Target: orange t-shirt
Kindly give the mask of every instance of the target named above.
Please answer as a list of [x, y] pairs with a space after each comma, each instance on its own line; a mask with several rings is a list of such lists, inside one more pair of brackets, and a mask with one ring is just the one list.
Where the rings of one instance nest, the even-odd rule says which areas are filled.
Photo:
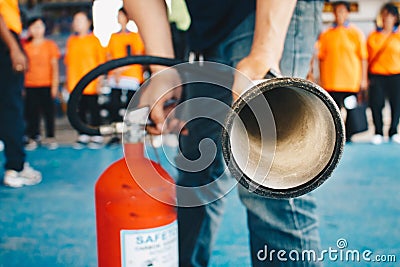
[[25, 74], [25, 87], [46, 87], [52, 85], [53, 74], [52, 65], [52, 60], [60, 58], [60, 53], [55, 41], [45, 39], [42, 43], [38, 44], [31, 42], [24, 42], [23, 47], [28, 59], [29, 65], [28, 71]]
[[[64, 61], [66, 68], [66, 80], [67, 90], [71, 92], [83, 76], [99, 65], [105, 62], [105, 49], [101, 45], [98, 39], [91, 33], [84, 36], [73, 35], [68, 38], [66, 45], [66, 49]], [[93, 95], [97, 94], [97, 80], [94, 80], [86, 87], [83, 93], [87, 95]]]
[[[131, 55], [139, 55], [144, 54], [144, 47], [143, 43], [139, 34], [134, 32], [118, 32], [120, 33], [115, 33], [111, 36], [108, 47], [108, 52], [112, 59], [122, 58], [128, 56], [128, 49], [130, 48]], [[129, 77], [133, 77], [137, 79], [139, 83], [143, 83], [143, 69], [141, 65], [136, 64], [128, 67], [121, 73], [121, 76]]]
[[18, 34], [22, 32], [22, 24], [20, 18], [20, 13], [18, 5], [18, 0], [0, 0], [0, 14], [3, 18], [8, 28]]
[[398, 31], [392, 33], [390, 39], [378, 57], [374, 60], [375, 56], [384, 44], [389, 35], [386, 35], [379, 31], [373, 31], [369, 36], [367, 42], [368, 51], [369, 55], [369, 64], [372, 59], [374, 61], [369, 66], [369, 72], [373, 74], [386, 75], [400, 74], [400, 32]]
[[357, 92], [360, 90], [360, 86], [362, 74], [362, 60], [367, 60], [367, 52], [365, 38], [363, 34], [358, 28], [351, 24], [344, 26], [330, 27], [319, 36], [319, 49], [320, 71], [321, 86], [331, 92]]

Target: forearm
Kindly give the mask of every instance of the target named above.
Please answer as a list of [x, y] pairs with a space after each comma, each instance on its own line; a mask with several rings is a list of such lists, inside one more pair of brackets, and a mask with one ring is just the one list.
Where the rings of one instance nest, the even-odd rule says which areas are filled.
[[363, 90], [367, 90], [368, 88], [368, 63], [367, 59], [362, 59], [361, 79], [360, 89]]
[[20, 48], [17, 41], [12, 34], [8, 28], [2, 16], [0, 14], [0, 37], [9, 49], [10, 51], [17, 50], [15, 49], [20, 50]]
[[[149, 0], [145, 1], [141, 0], [124, 0], [124, 6], [129, 15], [130, 18], [134, 20], [138, 27], [139, 31], [144, 43], [146, 54], [150, 55], [170, 58], [174, 58], [174, 53], [170, 29], [167, 14], [167, 8], [164, 0]], [[153, 71], [158, 68], [152, 66]]]
[[[250, 53], [235, 66], [238, 71], [235, 75], [232, 89], [234, 101], [250, 86], [249, 80], [258, 80], [263, 79], [269, 70], [274, 70], [279, 71], [279, 65], [282, 55], [288, 27], [297, 1], [295, 0], [257, 0], [256, 9], [256, 16], [253, 42]], [[241, 73], [246, 75], [239, 75]]]
[[363, 80], [367, 81], [368, 79], [368, 63], [367, 59], [363, 59], [362, 62], [362, 80]]
[[288, 27], [297, 1], [295, 0], [257, 0], [255, 29], [253, 43], [250, 54], [268, 57], [270, 62], [274, 62], [279, 63], [284, 48], [284, 44]]
[[52, 95], [55, 96], [56, 96], [58, 92], [59, 80], [59, 68], [58, 59], [54, 58], [51, 63], [52, 67], [52, 87], [51, 85]]

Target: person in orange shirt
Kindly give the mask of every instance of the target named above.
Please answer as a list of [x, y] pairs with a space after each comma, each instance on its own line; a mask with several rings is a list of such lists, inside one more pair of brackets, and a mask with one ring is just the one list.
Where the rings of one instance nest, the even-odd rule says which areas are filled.
[[26, 160], [26, 156], [23, 143], [24, 131], [23, 105], [22, 92], [24, 84], [24, 72], [28, 67], [28, 62], [21, 47], [18, 35], [22, 32], [22, 27], [17, 0], [0, 0], [0, 90], [1, 94], [0, 101], [0, 140], [4, 142], [5, 168], [3, 183], [7, 186], [14, 187], [21, 187], [27, 185], [34, 185], [40, 183], [42, 179], [41, 173], [30, 167]]
[[[70, 93], [82, 77], [97, 66], [105, 62], [105, 50], [101, 45], [99, 41], [90, 30], [91, 28], [91, 21], [88, 15], [84, 12], [80, 11], [74, 15], [72, 25], [74, 34], [69, 37], [66, 44], [66, 49], [64, 61], [66, 68], [66, 88]], [[98, 100], [98, 92], [101, 85], [101, 78], [90, 83], [85, 89], [79, 103], [79, 115], [82, 120], [92, 126], [99, 126], [101, 122]], [[78, 139], [73, 148], [80, 149], [87, 145], [91, 148], [100, 148], [103, 143], [103, 137], [99, 136], [90, 136], [80, 133]]]
[[40, 142], [40, 114], [43, 113], [46, 129], [46, 139], [44, 143], [51, 149], [56, 149], [58, 146], [55, 140], [55, 132], [54, 121], [55, 117], [54, 100], [57, 96], [59, 83], [59, 71], [58, 60], [60, 56], [59, 50], [55, 42], [45, 38], [45, 24], [41, 17], [37, 17], [29, 20], [27, 24], [29, 37], [27, 42], [23, 43], [23, 47], [27, 56], [29, 64], [29, 68], [25, 75], [25, 108], [27, 127], [26, 132], [27, 136], [30, 140], [25, 149], [31, 150], [36, 148]]
[[[333, 2], [333, 11], [335, 18], [334, 24], [322, 33], [319, 38], [318, 43], [319, 52], [320, 82], [321, 86], [331, 95], [339, 107], [344, 107], [344, 98], [357, 94], [360, 90], [367, 90], [367, 54], [366, 43], [364, 35], [355, 25], [351, 24], [348, 20], [350, 9], [350, 4], [345, 1]], [[346, 132], [346, 137], [347, 141], [351, 141], [351, 133]]]
[[391, 122], [388, 134], [391, 141], [400, 144], [400, 136], [397, 131], [400, 115], [400, 45], [399, 18], [399, 11], [395, 5], [388, 3], [383, 6], [380, 13], [382, 18], [382, 28], [378, 28], [370, 34], [367, 40], [367, 45], [369, 56], [369, 96], [374, 126], [375, 126], [375, 134], [371, 140], [372, 144], [381, 144], [383, 141], [383, 129], [382, 110], [385, 104], [385, 97], [387, 97], [390, 104], [391, 114]]
[[[115, 70], [109, 74], [108, 84], [112, 89], [110, 103], [109, 102], [110, 119], [112, 122], [121, 121], [125, 110], [130, 100], [135, 92], [143, 81], [143, 67], [140, 65], [132, 65], [130, 66], [122, 67]], [[122, 28], [119, 32], [112, 34], [109, 42], [107, 55], [109, 60], [113, 59], [122, 58], [131, 55], [140, 55], [144, 54], [144, 46], [140, 36], [138, 33], [132, 32], [127, 29], [127, 25], [129, 21], [125, 10], [122, 7], [118, 12], [118, 22]], [[108, 144], [119, 143], [119, 137], [113, 137]]]

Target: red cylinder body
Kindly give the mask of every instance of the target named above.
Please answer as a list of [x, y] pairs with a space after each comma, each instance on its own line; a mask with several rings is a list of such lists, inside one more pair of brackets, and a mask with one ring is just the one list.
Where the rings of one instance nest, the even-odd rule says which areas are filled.
[[[160, 165], [144, 157], [142, 142], [133, 144], [125, 144], [125, 157], [112, 164], [100, 177], [95, 186], [96, 218], [97, 230], [98, 266], [102, 267], [129, 266], [178, 266], [177, 216], [175, 206], [170, 204], [175, 202], [175, 192], [174, 181]], [[157, 192], [157, 198], [169, 199], [168, 204], [162, 202], [150, 196], [152, 191]], [[133, 175], [129, 170], [126, 160], [128, 159]], [[140, 180], [135, 178], [140, 176]], [[141, 188], [145, 188], [146, 192]]]

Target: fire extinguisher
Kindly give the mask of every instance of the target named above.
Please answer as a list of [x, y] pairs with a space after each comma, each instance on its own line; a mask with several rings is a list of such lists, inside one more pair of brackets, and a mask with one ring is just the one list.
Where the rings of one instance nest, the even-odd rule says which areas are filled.
[[173, 180], [162, 167], [144, 156], [144, 128], [149, 112], [148, 107], [131, 111], [125, 122], [121, 122], [94, 128], [82, 122], [77, 114], [79, 99], [84, 89], [91, 81], [113, 69], [130, 64], [154, 64], [170, 66], [177, 64], [176, 60], [144, 56], [136, 56], [111, 61], [99, 66], [83, 77], [71, 93], [68, 105], [68, 117], [72, 126], [81, 132], [94, 135], [105, 135], [124, 132], [124, 157], [110, 165], [99, 178], [95, 186], [98, 266], [102, 267], [115, 266], [178, 266], [178, 244], [177, 217], [175, 205], [175, 185]]
[[[177, 218], [175, 207], [175, 192], [174, 181], [160, 165], [144, 157], [144, 150], [143, 137], [139, 129], [132, 134], [133, 128], [140, 128], [139, 124], [132, 124], [124, 141], [124, 151], [125, 157], [112, 164], [100, 177], [96, 184], [95, 189], [98, 252], [99, 266], [178, 266]], [[140, 117], [139, 112], [131, 111], [130, 115], [135, 118]]]

